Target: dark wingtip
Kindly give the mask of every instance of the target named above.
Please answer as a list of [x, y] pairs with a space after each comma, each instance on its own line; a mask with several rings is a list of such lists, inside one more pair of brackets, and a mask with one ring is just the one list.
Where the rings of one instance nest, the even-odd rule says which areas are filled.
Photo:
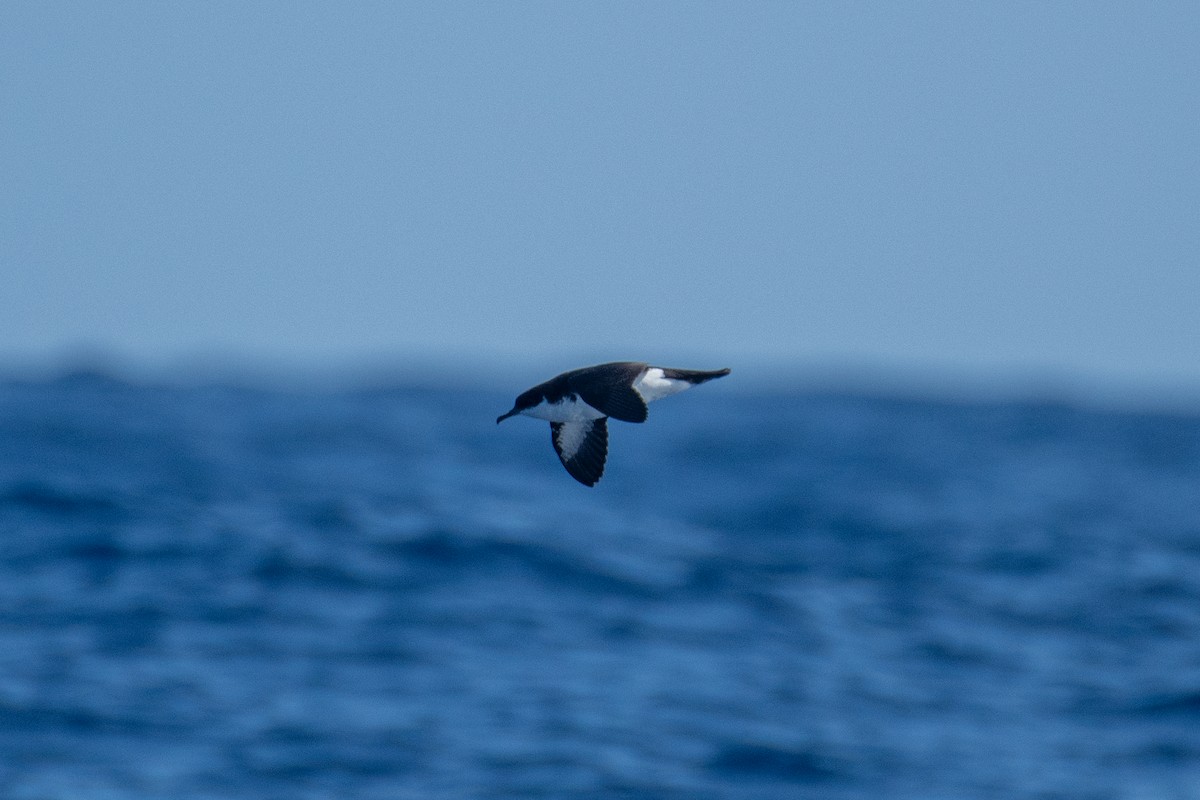
[[601, 476], [590, 477], [585, 477], [568, 470], [568, 473], [579, 483], [590, 488], [594, 488]]
[[731, 370], [730, 368], [722, 368], [722, 369], [703, 371], [698, 371], [697, 374], [700, 379], [698, 382], [702, 382], [726, 376], [730, 374]]

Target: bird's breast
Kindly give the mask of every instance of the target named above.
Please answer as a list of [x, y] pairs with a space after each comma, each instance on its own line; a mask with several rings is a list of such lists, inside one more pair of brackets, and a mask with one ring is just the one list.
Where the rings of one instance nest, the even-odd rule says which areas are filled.
[[530, 409], [524, 410], [523, 414], [534, 418], [554, 422], [566, 423], [598, 419], [606, 415], [579, 399], [577, 395], [570, 394], [555, 403], [544, 402]]

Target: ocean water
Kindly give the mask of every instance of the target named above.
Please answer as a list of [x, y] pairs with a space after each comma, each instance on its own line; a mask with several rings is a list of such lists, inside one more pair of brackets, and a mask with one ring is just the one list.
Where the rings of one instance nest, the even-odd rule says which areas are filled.
[[853, 394], [698, 390], [654, 404], [647, 425], [612, 424], [608, 472], [595, 490], [574, 483], [554, 458], [547, 425], [524, 418], [494, 425], [515, 394], [394, 388], [333, 392], [135, 385], [97, 376], [0, 383], [0, 798], [18, 799], [263, 798], [1200, 798], [1200, 416], [1104, 411], [1051, 403], [945, 402]]

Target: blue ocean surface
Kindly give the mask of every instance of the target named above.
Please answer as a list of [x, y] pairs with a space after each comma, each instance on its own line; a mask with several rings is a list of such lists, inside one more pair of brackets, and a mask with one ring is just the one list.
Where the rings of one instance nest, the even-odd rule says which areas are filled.
[[572, 481], [553, 455], [547, 424], [522, 418], [494, 425], [516, 393], [393, 387], [331, 391], [135, 384], [93, 374], [0, 383], [0, 796], [9, 800], [404, 798], [1200, 798], [1200, 415], [1103, 410], [1049, 402], [973, 402], [836, 392], [698, 390], [654, 404], [647, 425], [611, 424], [608, 472], [594, 490]]

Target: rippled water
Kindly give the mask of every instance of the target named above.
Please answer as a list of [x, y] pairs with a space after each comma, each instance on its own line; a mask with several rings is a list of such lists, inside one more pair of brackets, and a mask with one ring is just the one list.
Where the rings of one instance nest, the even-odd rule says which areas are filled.
[[646, 426], [612, 423], [608, 472], [596, 490], [577, 485], [555, 460], [546, 424], [522, 419], [495, 426], [512, 395], [403, 389], [328, 393], [145, 387], [87, 377], [0, 385], [0, 796], [7, 798], [994, 798], [1200, 798], [1200, 417], [1105, 412], [1048, 404], [937, 403], [863, 396], [697, 391], [656, 403]]

